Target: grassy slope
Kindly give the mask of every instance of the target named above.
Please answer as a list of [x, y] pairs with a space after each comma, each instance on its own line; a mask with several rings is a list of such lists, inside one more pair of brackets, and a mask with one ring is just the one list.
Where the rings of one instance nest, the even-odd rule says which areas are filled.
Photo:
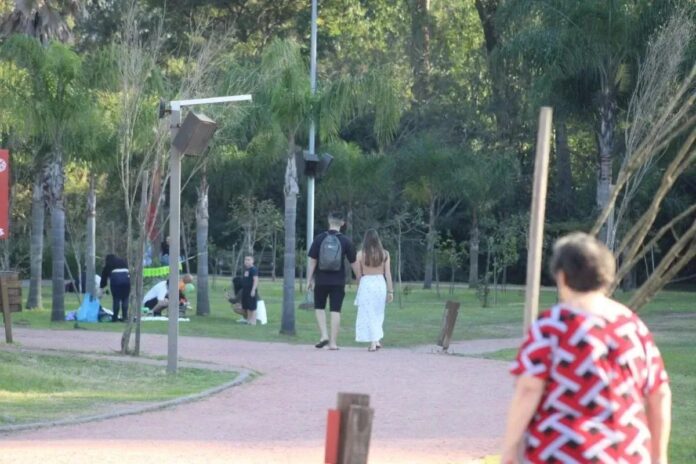
[[112, 410], [115, 403], [127, 404], [160, 401], [197, 393], [232, 380], [237, 373], [213, 371], [201, 369], [181, 368], [177, 376], [167, 376], [163, 368], [135, 363], [97, 360], [76, 356], [42, 355], [30, 353], [7, 352], [0, 351], [0, 425], [11, 425], [50, 419], [83, 416]]

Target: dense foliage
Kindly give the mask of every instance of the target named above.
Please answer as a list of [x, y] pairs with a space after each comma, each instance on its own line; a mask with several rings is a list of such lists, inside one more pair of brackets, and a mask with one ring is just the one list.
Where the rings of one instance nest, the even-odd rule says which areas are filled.
[[[281, 274], [284, 252], [282, 212], [287, 206], [289, 160], [305, 146], [311, 117], [318, 125], [317, 152], [332, 154], [333, 162], [316, 187], [316, 230], [323, 230], [328, 211], [341, 208], [349, 217], [346, 233], [359, 243], [366, 228], [378, 227], [387, 248], [398, 252], [400, 275], [406, 280], [482, 282], [523, 282], [538, 107], [554, 106], [554, 135], [545, 243], [567, 230], [591, 229], [627, 151], [624, 139], [633, 124], [628, 108], [650, 43], [674, 14], [693, 19], [696, 10], [690, 1], [524, 0], [321, 0], [319, 5], [318, 92], [312, 96], [309, 86], [309, 3], [296, 0], [213, 1], [107, 0], [82, 4], [45, 0], [41, 8], [50, 10], [41, 33], [20, 42], [15, 36], [29, 33], [22, 18], [32, 2], [3, 3], [5, 14], [0, 72], [2, 143], [13, 151], [12, 238], [1, 245], [2, 268], [15, 268], [28, 276], [31, 260], [32, 188], [46, 191], [33, 205], [65, 205], [67, 269], [79, 274], [86, 252], [84, 228], [90, 175], [96, 180], [96, 253], [99, 258], [110, 252], [126, 255], [129, 219], [139, 226], [140, 178], [124, 187], [123, 159], [131, 170], [148, 169], [157, 184], [148, 195], [166, 193], [167, 172], [158, 161], [166, 151], [166, 129], [155, 119], [158, 99], [253, 93], [253, 105], [202, 109], [221, 124], [206, 159], [185, 159], [182, 206], [183, 248], [192, 270], [200, 247], [196, 225], [201, 216], [201, 192], [207, 192], [209, 263], [212, 271], [236, 272], [240, 252], [250, 248], [257, 255], [262, 275]], [[681, 134], [650, 164], [617, 232], [618, 238], [650, 201], [663, 171], [687, 135]], [[654, 230], [696, 202], [696, 164], [691, 158], [661, 208]], [[153, 66], [143, 66], [138, 86], [124, 86], [124, 47], [128, 21], [136, 21], [144, 60], [152, 60]], [[683, 230], [682, 224], [675, 235], [666, 234], [634, 269], [630, 282], [641, 283]], [[300, 154], [296, 230], [299, 269], [305, 243], [306, 189]], [[163, 194], [149, 245], [156, 261], [160, 242], [166, 234], [167, 202]], [[675, 83], [688, 74], [696, 59], [696, 43], [692, 33], [676, 70]], [[64, 166], [65, 188], [50, 183], [48, 170]], [[693, 281], [696, 265], [691, 262], [676, 278]], [[45, 241], [44, 276], [50, 272], [51, 244]]]

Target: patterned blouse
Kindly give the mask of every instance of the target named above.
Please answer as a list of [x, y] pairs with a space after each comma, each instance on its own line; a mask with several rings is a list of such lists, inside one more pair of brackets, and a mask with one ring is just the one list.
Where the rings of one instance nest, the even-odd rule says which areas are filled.
[[650, 434], [643, 400], [668, 380], [661, 356], [648, 329], [635, 314], [619, 316], [613, 321], [560, 304], [544, 312], [531, 327], [511, 369], [512, 374], [533, 376], [545, 381], [545, 389], [538, 408], [527, 429], [525, 440], [525, 462], [540, 463], [650, 463]]

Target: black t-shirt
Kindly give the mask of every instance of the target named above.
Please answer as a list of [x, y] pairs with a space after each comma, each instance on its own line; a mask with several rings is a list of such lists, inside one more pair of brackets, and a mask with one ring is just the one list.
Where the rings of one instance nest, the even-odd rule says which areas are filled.
[[[314, 240], [309, 251], [308, 256], [318, 261], [321, 244], [328, 234], [337, 234], [341, 244], [343, 258], [347, 258], [352, 265], [356, 260], [356, 251], [354, 246], [350, 239], [336, 231], [330, 230], [319, 235]], [[320, 270], [317, 265], [315, 273], [317, 285], [345, 285], [345, 259], [341, 260], [341, 269], [337, 271], [330, 271]]]
[[250, 291], [253, 287], [253, 280], [255, 276], [258, 276], [258, 272], [257, 267], [253, 266], [248, 269], [244, 269], [243, 280], [242, 285], [244, 289]]

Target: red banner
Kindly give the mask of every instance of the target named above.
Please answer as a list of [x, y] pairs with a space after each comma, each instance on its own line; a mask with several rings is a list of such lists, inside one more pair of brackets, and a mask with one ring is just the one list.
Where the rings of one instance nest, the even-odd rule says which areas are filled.
[[9, 234], [9, 197], [10, 175], [10, 160], [9, 151], [4, 149], [0, 149], [0, 240], [8, 239]]

